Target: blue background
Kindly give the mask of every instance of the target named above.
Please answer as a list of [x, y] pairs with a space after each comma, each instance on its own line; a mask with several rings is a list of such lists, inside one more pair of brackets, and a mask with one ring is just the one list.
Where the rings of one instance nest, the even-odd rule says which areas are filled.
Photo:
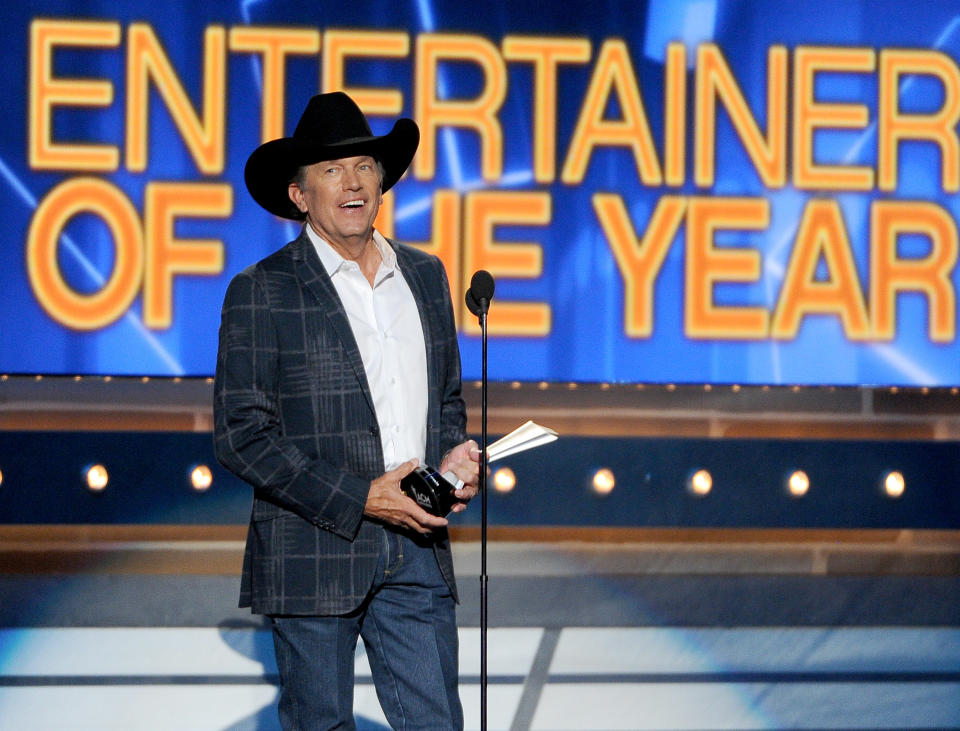
[[[265, 214], [249, 197], [242, 183], [243, 164], [260, 141], [260, 68], [255, 54], [228, 52], [226, 168], [221, 176], [204, 176], [197, 168], [156, 91], [151, 91], [148, 166], [144, 173], [127, 172], [123, 158], [126, 30], [131, 22], [147, 22], [156, 33], [194, 104], [200, 98], [203, 32], [211, 24], [407, 30], [413, 40], [424, 32], [480, 34], [498, 47], [506, 34], [587, 37], [593, 45], [590, 63], [561, 65], [558, 90], [557, 169], [559, 175], [599, 50], [605, 39], [622, 38], [629, 46], [658, 155], [662, 155], [663, 50], [669, 41], [685, 40], [691, 62], [697, 42], [718, 43], [761, 127], [765, 129], [767, 49], [773, 44], [889, 48], [936, 48], [956, 60], [960, 54], [960, 8], [952, 2], [723, 2], [719, 0], [565, 3], [515, 2], [484, 5], [442, 1], [324, 3], [302, 2], [73, 2], [7, 3], [0, 11], [4, 37], [0, 86], [8, 125], [0, 139], [0, 208], [3, 238], [0, 250], [0, 373], [202, 376], [213, 374], [220, 303], [230, 277], [296, 235], [296, 228]], [[723, 111], [718, 114], [717, 179], [712, 189], [641, 186], [632, 153], [619, 147], [595, 150], [582, 185], [539, 185], [532, 180], [532, 76], [530, 63], [510, 63], [508, 95], [500, 112], [505, 144], [504, 176], [491, 184], [480, 181], [477, 135], [463, 130], [441, 131], [437, 139], [437, 174], [431, 182], [407, 178], [396, 190], [396, 237], [417, 241], [430, 237], [429, 197], [435, 188], [545, 190], [552, 195], [552, 223], [546, 227], [497, 227], [497, 240], [537, 241], [543, 247], [544, 274], [536, 280], [498, 278], [497, 300], [549, 302], [553, 328], [544, 338], [492, 338], [488, 374], [498, 380], [947, 386], [960, 384], [960, 345], [930, 343], [926, 300], [914, 293], [899, 296], [896, 340], [885, 344], [848, 342], [837, 317], [808, 316], [794, 342], [694, 341], [683, 335], [683, 232], [678, 233], [657, 280], [654, 331], [650, 339], [628, 338], [624, 332], [623, 280], [589, 199], [597, 191], [622, 195], [639, 233], [664, 194], [758, 196], [770, 201], [769, 230], [724, 235], [717, 244], [758, 249], [765, 264], [760, 283], [715, 287], [716, 303], [774, 307], [803, 206], [814, 196], [836, 197], [842, 209], [864, 292], [867, 288], [870, 201], [890, 197], [933, 201], [958, 218], [958, 197], [940, 191], [940, 153], [931, 145], [912, 143], [900, 146], [899, 187], [893, 195], [764, 189]], [[143, 326], [139, 296], [122, 319], [101, 330], [80, 333], [59, 325], [38, 304], [27, 279], [24, 254], [27, 231], [36, 205], [54, 186], [76, 173], [30, 170], [27, 163], [27, 97], [30, 22], [33, 17], [112, 20], [121, 24], [124, 36], [118, 49], [59, 49], [54, 55], [56, 77], [107, 78], [113, 81], [117, 97], [109, 108], [55, 108], [53, 140], [113, 143], [121, 149], [120, 170], [104, 177], [122, 189], [142, 215], [144, 186], [152, 180], [227, 183], [234, 186], [234, 213], [226, 220], [180, 219], [175, 232], [178, 238], [216, 238], [224, 243], [225, 269], [218, 277], [178, 276], [174, 281], [174, 324], [169, 330], [153, 331]], [[876, 74], [824, 74], [816, 98], [868, 105], [872, 121], [867, 129], [818, 133], [815, 158], [823, 163], [876, 165]], [[79, 291], [95, 291], [112, 268], [113, 244], [104, 224], [81, 215], [68, 226], [59, 249], [64, 277]], [[397, 88], [404, 94], [404, 115], [413, 114], [413, 47], [408, 58], [347, 63], [350, 85]], [[289, 57], [286, 76], [286, 130], [291, 131], [307, 98], [319, 89], [319, 56]], [[480, 73], [470, 64], [443, 64], [438, 96], [469, 98], [477, 93]], [[907, 79], [900, 91], [904, 111], [935, 110], [943, 94], [931, 79]], [[465, 378], [480, 378], [480, 340], [461, 335]], [[688, 180], [692, 178], [692, 72], [688, 77]], [[371, 118], [375, 133], [387, 132], [393, 120]], [[923, 256], [922, 242], [911, 255]]]

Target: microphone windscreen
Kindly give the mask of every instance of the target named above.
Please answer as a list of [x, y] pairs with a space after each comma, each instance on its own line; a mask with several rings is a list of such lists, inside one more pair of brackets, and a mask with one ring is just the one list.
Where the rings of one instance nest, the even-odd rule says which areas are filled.
[[465, 295], [465, 302], [468, 309], [471, 313], [479, 317], [481, 313], [481, 307], [474, 297], [472, 289], [468, 289]]
[[488, 303], [493, 298], [495, 286], [493, 277], [486, 270], [479, 270], [472, 276], [470, 288], [476, 301], [487, 300]]

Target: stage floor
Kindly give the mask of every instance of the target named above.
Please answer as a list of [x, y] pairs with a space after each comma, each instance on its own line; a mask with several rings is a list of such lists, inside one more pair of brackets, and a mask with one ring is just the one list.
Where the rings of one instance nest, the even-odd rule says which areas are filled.
[[[805, 562], [803, 550], [774, 545], [751, 551], [727, 548], [497, 542], [489, 550], [488, 728], [509, 730], [720, 729], [947, 729], [960, 727], [960, 576], [951, 571], [827, 571]], [[126, 566], [67, 573], [7, 573], [0, 575], [0, 724], [2, 731], [70, 729], [275, 729], [276, 672], [269, 633], [260, 619], [235, 608], [237, 577], [214, 568], [209, 573], [135, 572]], [[454, 544], [461, 592], [461, 693], [469, 729], [480, 728], [479, 544], [469, 541]], [[361, 645], [357, 657], [356, 711], [359, 729], [385, 729]]]

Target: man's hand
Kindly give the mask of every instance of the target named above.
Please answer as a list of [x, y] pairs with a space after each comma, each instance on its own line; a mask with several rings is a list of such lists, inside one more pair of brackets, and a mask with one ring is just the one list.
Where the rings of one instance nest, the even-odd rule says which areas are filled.
[[411, 529], [419, 533], [425, 534], [447, 525], [448, 521], [444, 518], [432, 515], [419, 506], [416, 502], [402, 493], [399, 482], [417, 467], [419, 461], [415, 459], [403, 464], [371, 482], [364, 511], [367, 516], [394, 525]]
[[439, 470], [440, 475], [452, 472], [465, 484], [459, 489], [455, 490], [454, 495], [460, 502], [454, 504], [451, 512], [461, 512], [466, 509], [466, 502], [473, 498], [478, 493], [480, 449], [474, 440], [469, 440], [453, 448], [444, 458]]

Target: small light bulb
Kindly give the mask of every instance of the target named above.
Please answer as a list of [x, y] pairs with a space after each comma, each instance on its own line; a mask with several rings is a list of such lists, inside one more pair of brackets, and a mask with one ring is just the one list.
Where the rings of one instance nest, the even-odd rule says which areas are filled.
[[195, 467], [191, 472], [190, 478], [192, 486], [196, 491], [206, 491], [212, 485], [212, 472], [208, 466], [202, 464]]
[[710, 493], [712, 486], [712, 476], [709, 471], [702, 469], [697, 471], [691, 476], [689, 484], [690, 489], [696, 496], [705, 496]]
[[85, 478], [88, 489], [95, 492], [99, 492], [105, 489], [109, 481], [109, 475], [107, 470], [102, 464], [95, 464], [87, 468]]
[[891, 471], [885, 475], [883, 484], [885, 493], [891, 498], [898, 498], [902, 496], [905, 490], [905, 479], [901, 472], [897, 471]]
[[595, 473], [592, 479], [592, 485], [595, 492], [602, 495], [609, 494], [614, 488], [616, 484], [615, 476], [611, 470], [607, 468], [602, 468]]
[[493, 474], [493, 484], [496, 491], [502, 493], [507, 493], [513, 490], [516, 485], [516, 477], [514, 472], [508, 467], [501, 467]]
[[810, 481], [808, 476], [803, 470], [797, 470], [790, 475], [787, 483], [789, 493], [795, 497], [801, 497], [806, 495], [810, 487]]

